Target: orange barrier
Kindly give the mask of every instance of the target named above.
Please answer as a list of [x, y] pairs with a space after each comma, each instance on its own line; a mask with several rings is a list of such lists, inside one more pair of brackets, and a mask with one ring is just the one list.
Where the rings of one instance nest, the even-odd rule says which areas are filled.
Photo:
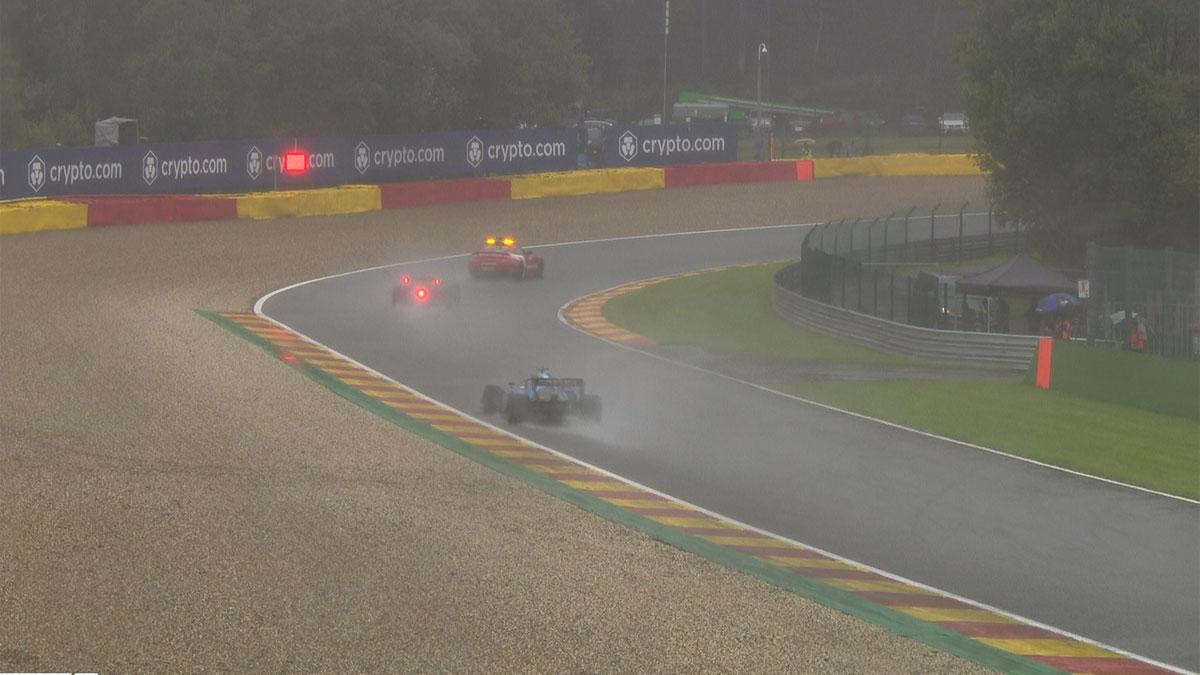
[[1043, 337], [1039, 339], [1037, 354], [1036, 378], [1035, 382], [1038, 387], [1044, 389], [1049, 389], [1051, 385], [1052, 362], [1053, 346], [1053, 339], [1049, 337]]
[[814, 161], [810, 159], [811, 160], [800, 160], [796, 162], [796, 180], [801, 182], [806, 181], [812, 181], [815, 175], [814, 168]]

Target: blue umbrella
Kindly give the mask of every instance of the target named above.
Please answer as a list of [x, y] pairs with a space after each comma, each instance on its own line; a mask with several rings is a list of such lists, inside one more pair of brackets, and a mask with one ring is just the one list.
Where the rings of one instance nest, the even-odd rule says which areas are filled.
[[1036, 311], [1046, 313], [1051, 313], [1074, 307], [1080, 305], [1080, 300], [1072, 294], [1059, 292], [1048, 295], [1042, 298], [1038, 303], [1036, 307]]

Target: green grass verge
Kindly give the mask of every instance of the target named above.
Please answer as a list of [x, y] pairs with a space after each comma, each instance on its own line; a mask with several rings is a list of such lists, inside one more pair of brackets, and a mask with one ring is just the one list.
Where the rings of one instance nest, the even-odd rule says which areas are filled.
[[1023, 383], [980, 381], [904, 381], [816, 382], [793, 385], [788, 391], [802, 397], [942, 435], [1067, 468], [1194, 499], [1200, 499], [1200, 424], [1189, 420], [1037, 388]]
[[[1025, 384], [987, 381], [894, 381], [818, 382], [793, 385], [791, 392], [803, 397], [957, 439], [1068, 468], [1195, 499], [1200, 499], [1200, 423], [1055, 391], [1044, 391]], [[849, 364], [915, 366], [927, 365], [798, 329], [774, 315], [769, 298], [770, 279], [781, 263], [721, 271], [664, 282], [619, 297], [606, 304], [603, 312], [610, 321], [664, 344], [694, 346], [719, 355], [779, 358]]]
[[914, 359], [887, 354], [800, 329], [776, 316], [771, 307], [769, 291], [772, 277], [785, 263], [776, 263], [714, 272], [661, 283], [616, 298], [604, 305], [603, 312], [608, 320], [635, 332], [652, 338], [661, 345], [684, 345], [700, 347], [714, 354], [729, 355], [744, 354], [809, 361], [913, 367], [930, 365]]

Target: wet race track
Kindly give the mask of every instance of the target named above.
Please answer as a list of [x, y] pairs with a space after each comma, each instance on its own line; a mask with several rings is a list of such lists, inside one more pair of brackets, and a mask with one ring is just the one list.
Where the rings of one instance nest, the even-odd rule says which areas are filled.
[[[394, 265], [321, 279], [278, 291], [260, 301], [261, 313], [365, 365], [467, 413], [479, 415], [483, 385], [522, 379], [540, 365], [560, 376], [580, 376], [604, 401], [604, 419], [599, 424], [570, 422], [557, 428], [523, 424], [512, 431], [586, 462], [723, 515], [875, 567], [1094, 640], [1181, 667], [1200, 668], [1200, 519], [1195, 505], [995, 455], [814, 406], [701, 371], [608, 344], [563, 325], [556, 313], [569, 300], [623, 283], [671, 273], [798, 256], [804, 227], [785, 227], [541, 246], [548, 264], [545, 279], [522, 282], [469, 280], [464, 256]], [[461, 302], [453, 308], [392, 308], [391, 288], [400, 274], [437, 274], [462, 285]]]

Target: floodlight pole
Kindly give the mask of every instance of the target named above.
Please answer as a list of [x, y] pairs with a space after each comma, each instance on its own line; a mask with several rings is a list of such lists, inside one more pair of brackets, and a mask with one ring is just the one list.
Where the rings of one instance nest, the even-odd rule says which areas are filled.
[[669, 18], [669, 4], [670, 0], [665, 0], [664, 5], [664, 23], [663, 46], [662, 112], [662, 116], [660, 122], [663, 125], [667, 124], [668, 117], [667, 98], [667, 76], [668, 54]]
[[765, 43], [760, 42], [758, 46], [757, 55], [756, 100], [756, 109], [754, 122], [757, 142], [757, 149], [758, 157], [761, 161], [763, 157], [762, 139], [763, 135], [762, 120], [761, 83], [762, 85], [762, 58], [767, 52], [767, 47]]

